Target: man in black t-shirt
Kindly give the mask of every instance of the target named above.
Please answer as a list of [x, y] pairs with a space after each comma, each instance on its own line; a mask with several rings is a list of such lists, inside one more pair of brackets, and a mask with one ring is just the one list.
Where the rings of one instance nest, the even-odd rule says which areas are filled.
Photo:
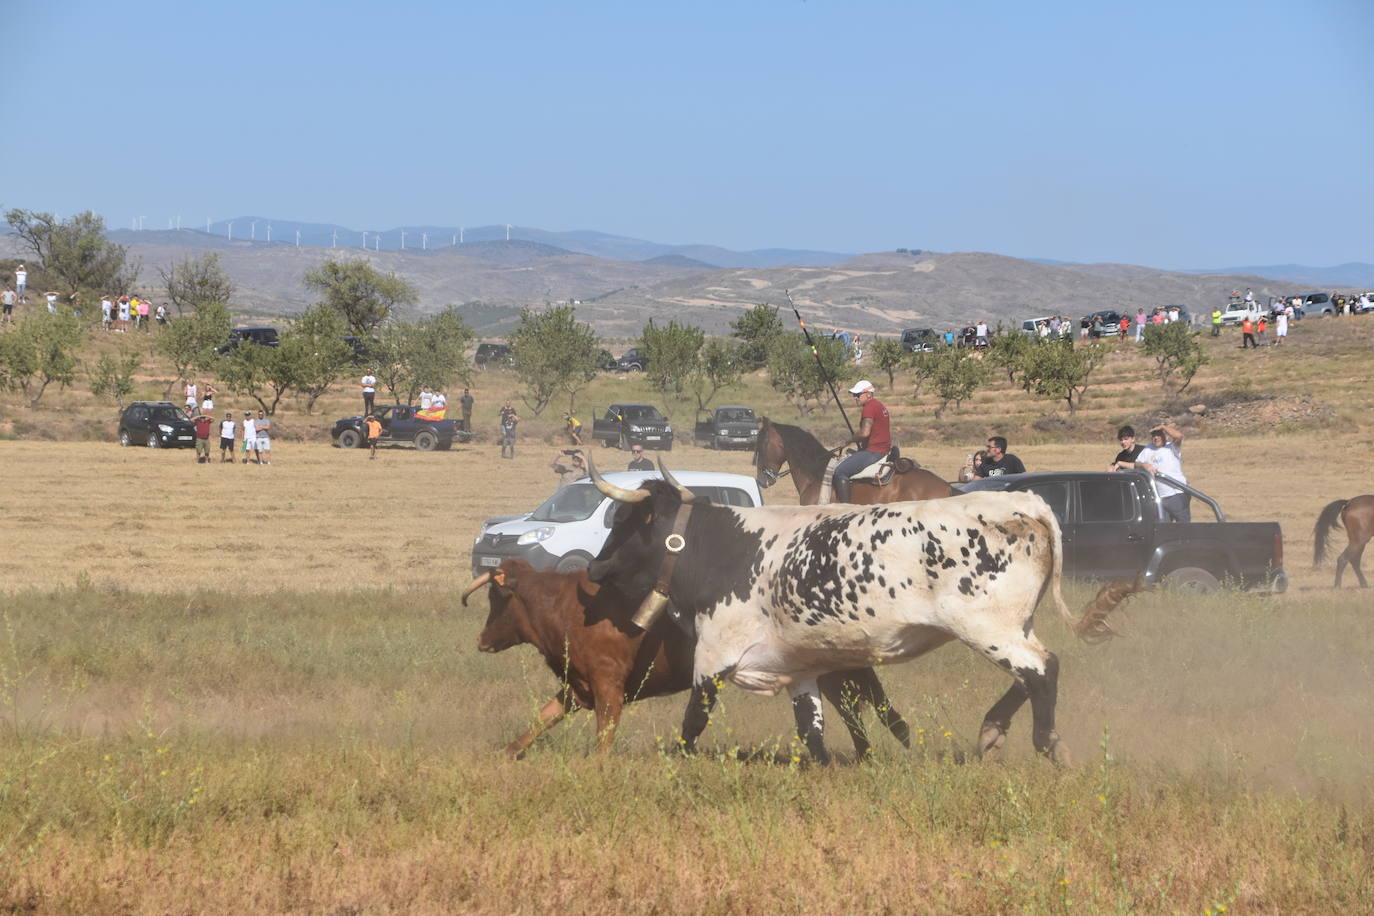
[[981, 467], [975, 475], [975, 479], [979, 479], [1006, 475], [1026, 473], [1025, 466], [1017, 456], [1006, 453], [1007, 441], [1003, 436], [993, 436], [988, 439], [986, 444], [987, 452], [985, 460]]
[[[1122, 469], [1133, 469], [1135, 463], [1144, 446], [1137, 443], [1134, 428], [1128, 425], [1121, 427], [1118, 431], [1118, 439], [1122, 447], [1121, 451], [1116, 456], [1108, 467], [1109, 471]], [[1128, 466], [1123, 468], [1123, 464]]]

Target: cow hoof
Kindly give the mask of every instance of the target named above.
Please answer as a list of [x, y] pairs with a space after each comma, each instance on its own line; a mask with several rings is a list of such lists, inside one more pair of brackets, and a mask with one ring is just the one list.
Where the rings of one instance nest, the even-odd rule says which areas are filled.
[[1049, 747], [1046, 753], [1047, 757], [1056, 765], [1067, 768], [1072, 767], [1072, 756], [1067, 744], [1061, 740], [1057, 733], [1051, 733]]
[[1006, 731], [998, 726], [985, 724], [980, 733], [978, 747], [978, 755], [980, 759], [995, 761], [999, 761], [1002, 755], [1002, 751], [1006, 738]]

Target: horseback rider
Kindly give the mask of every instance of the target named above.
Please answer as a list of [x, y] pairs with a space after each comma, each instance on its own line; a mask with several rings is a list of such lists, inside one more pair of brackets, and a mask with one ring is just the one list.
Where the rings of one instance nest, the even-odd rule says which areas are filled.
[[851, 476], [883, 458], [891, 449], [890, 419], [887, 408], [876, 399], [874, 384], [867, 380], [861, 380], [849, 390], [860, 406], [861, 418], [858, 432], [851, 440], [859, 445], [860, 449], [839, 463], [832, 475], [833, 503], [850, 503]]

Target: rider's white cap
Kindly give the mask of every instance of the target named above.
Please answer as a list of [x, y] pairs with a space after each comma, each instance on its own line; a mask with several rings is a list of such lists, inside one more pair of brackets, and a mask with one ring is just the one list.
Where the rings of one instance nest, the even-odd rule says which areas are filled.
[[871, 381], [867, 380], [861, 380], [848, 390], [850, 394], [857, 395], [866, 392], [871, 392], [875, 390], [875, 387]]

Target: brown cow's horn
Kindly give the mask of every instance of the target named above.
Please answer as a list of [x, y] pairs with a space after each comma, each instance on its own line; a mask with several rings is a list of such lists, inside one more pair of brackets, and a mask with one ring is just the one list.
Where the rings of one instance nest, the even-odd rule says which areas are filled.
[[469, 596], [477, 590], [491, 581], [492, 573], [487, 571], [473, 581], [462, 594], [461, 599], [461, 603], [465, 608], [467, 605]]
[[675, 488], [680, 495], [684, 503], [692, 502], [695, 497], [694, 493], [679, 483], [672, 475], [665, 465], [661, 456], [657, 460], [658, 467], [663, 479]]
[[601, 493], [619, 502], [626, 503], [638, 503], [648, 498], [651, 493], [646, 489], [641, 488], [634, 490], [623, 488], [604, 480], [596, 469], [594, 460], [589, 450], [586, 455], [589, 475], [591, 479]]

